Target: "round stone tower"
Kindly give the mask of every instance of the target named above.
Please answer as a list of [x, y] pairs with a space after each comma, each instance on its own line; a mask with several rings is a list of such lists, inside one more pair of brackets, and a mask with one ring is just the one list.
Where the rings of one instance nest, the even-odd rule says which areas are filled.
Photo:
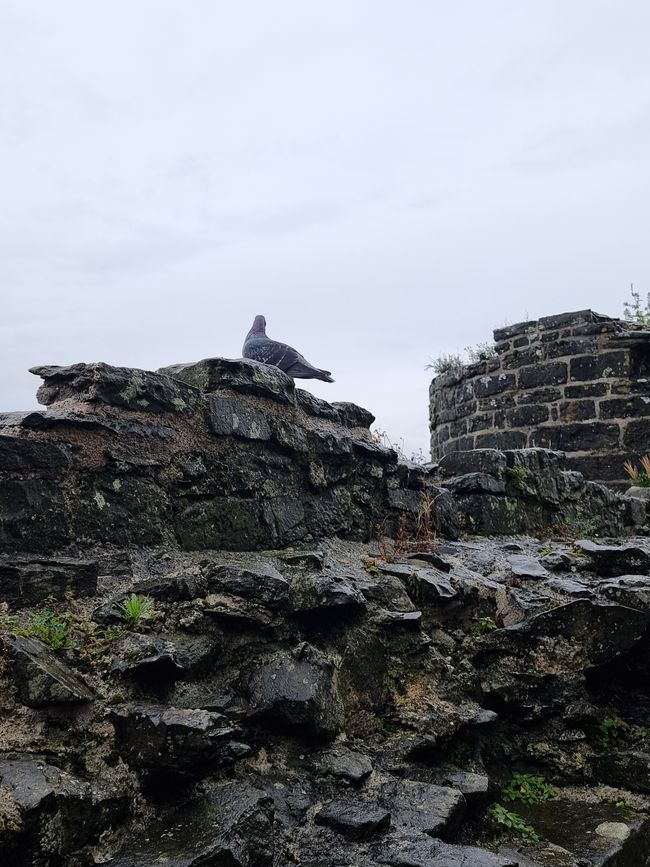
[[449, 370], [433, 379], [430, 389], [431, 454], [434, 461], [450, 452], [486, 448], [509, 449], [537, 446], [566, 451], [569, 467], [581, 471], [587, 478], [620, 487], [628, 479], [623, 466], [624, 460], [636, 461], [650, 450], [650, 331], [639, 325], [586, 310], [523, 322], [494, 331], [496, 355], [483, 361]]

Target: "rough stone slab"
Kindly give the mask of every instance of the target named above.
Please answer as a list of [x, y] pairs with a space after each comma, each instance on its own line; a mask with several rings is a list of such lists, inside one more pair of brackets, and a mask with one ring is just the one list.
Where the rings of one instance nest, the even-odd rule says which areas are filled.
[[21, 636], [9, 639], [9, 647], [13, 662], [11, 675], [17, 687], [19, 699], [25, 705], [31, 707], [40, 707], [52, 704], [65, 704], [91, 701], [95, 699], [95, 694], [80, 676], [70, 668], [41, 642], [32, 638]]
[[597, 584], [598, 593], [605, 597], [625, 606], [650, 613], [650, 577], [646, 575], [622, 575], [617, 577], [602, 581]]
[[258, 395], [281, 403], [294, 405], [296, 400], [294, 380], [277, 367], [246, 359], [209, 358], [195, 363], [173, 365], [159, 369], [158, 373], [165, 374], [204, 392], [212, 392], [223, 389], [229, 389], [240, 393]]
[[549, 573], [539, 561], [537, 558], [532, 557], [525, 555], [511, 555], [506, 559], [514, 576], [526, 578], [544, 579], [548, 577]]
[[0, 550], [45, 553], [59, 549], [70, 541], [70, 530], [65, 514], [65, 506], [61, 486], [53, 481], [41, 479], [27, 479], [23, 480], [0, 480]]
[[225, 563], [208, 568], [206, 577], [208, 586], [211, 592], [224, 592], [251, 602], [261, 603], [273, 610], [287, 610], [289, 606], [290, 582], [273, 566], [262, 561], [249, 560], [246, 564], [232, 563]]
[[477, 472], [455, 477], [442, 482], [443, 486], [455, 494], [495, 494], [493, 495], [505, 494], [506, 490], [506, 485], [504, 481], [486, 473]]
[[175, 439], [177, 435], [174, 429], [165, 425], [154, 425], [135, 420], [111, 418], [90, 412], [84, 413], [53, 409], [47, 411], [39, 412], [4, 414], [4, 416], [15, 416], [12, 422], [3, 423], [0, 416], [0, 427], [10, 427], [41, 431], [62, 428], [70, 428], [84, 430], [104, 430], [127, 436], [135, 436], [146, 438]]
[[337, 412], [340, 423], [347, 427], [359, 427], [369, 429], [376, 419], [374, 415], [369, 411], [351, 402], [335, 402], [331, 404]]
[[316, 824], [331, 827], [353, 840], [367, 840], [390, 827], [390, 813], [386, 810], [369, 803], [353, 802], [337, 800], [329, 802], [316, 814], [314, 819]]
[[390, 810], [393, 827], [404, 827], [423, 832], [431, 836], [444, 838], [452, 836], [462, 820], [466, 809], [466, 801], [461, 792], [455, 789], [407, 780], [401, 780], [384, 784], [380, 791], [380, 803]]
[[0, 783], [18, 809], [22, 825], [17, 835], [2, 833], [2, 863], [10, 867], [46, 863], [42, 859], [45, 852], [49, 856], [48, 863], [70, 864], [67, 856], [80, 847], [97, 841], [103, 830], [124, 820], [129, 809], [129, 798], [128, 794], [111, 791], [97, 784], [84, 781], [57, 767], [31, 758], [0, 759]]
[[471, 473], [477, 473], [488, 474], [500, 479], [506, 468], [506, 457], [503, 452], [493, 449], [478, 449], [471, 451], [452, 453], [444, 456], [439, 463], [439, 471], [441, 475], [448, 477], [464, 475]]
[[43, 378], [44, 383], [37, 392], [38, 402], [48, 405], [70, 398], [84, 402], [101, 403], [133, 410], [159, 411], [192, 414], [199, 404], [199, 394], [197, 390], [162, 374], [133, 368], [115, 367], [101, 362], [89, 364], [81, 363], [68, 366], [36, 366], [29, 371]]
[[628, 543], [617, 545], [604, 545], [585, 539], [576, 541], [576, 546], [588, 556], [597, 574], [606, 577], [614, 577], [626, 574], [650, 574], [650, 547], [644, 544]]
[[368, 757], [360, 753], [338, 745], [321, 754], [315, 761], [315, 766], [318, 772], [349, 781], [354, 785], [359, 785], [370, 776], [373, 768], [372, 763]]
[[138, 835], [129, 835], [121, 852], [107, 863], [108, 867], [150, 867], [156, 863], [169, 867], [205, 867], [209, 865], [235, 867], [271, 867], [274, 847], [273, 801], [264, 791], [244, 783], [232, 782], [217, 787], [205, 798], [191, 802], [169, 816], [146, 826]]
[[331, 574], [312, 574], [297, 578], [292, 582], [291, 609], [295, 613], [313, 615], [317, 613], [321, 615], [332, 613], [337, 616], [344, 610], [358, 610], [366, 607], [366, 601], [362, 593], [346, 578]]
[[66, 450], [57, 444], [14, 436], [0, 435], [0, 471], [17, 472], [29, 472], [42, 469], [56, 469], [70, 465], [70, 458]]
[[337, 734], [343, 723], [343, 706], [338, 692], [336, 675], [332, 662], [314, 653], [312, 659], [296, 659], [289, 654], [279, 653], [270, 661], [252, 671], [246, 685], [254, 716], [277, 723], [319, 738], [330, 739]]
[[117, 747], [126, 762], [134, 768], [151, 772], [166, 772], [189, 777], [201, 777], [216, 767], [232, 764], [235, 760], [248, 754], [250, 748], [233, 740], [234, 730], [227, 719], [220, 714], [198, 709], [183, 709], [160, 705], [128, 703], [110, 708], [110, 718], [115, 727]]
[[271, 436], [271, 429], [266, 417], [263, 413], [237, 398], [218, 395], [210, 395], [208, 409], [208, 417], [210, 428], [214, 434], [234, 436], [250, 440], [269, 440]]
[[95, 595], [97, 588], [98, 564], [93, 560], [80, 560], [69, 558], [26, 558], [22, 555], [11, 558], [0, 558], [0, 600], [13, 605], [35, 605], [43, 602], [51, 597], [62, 601], [69, 592], [80, 598]]
[[373, 849], [373, 854], [380, 864], [385, 864], [391, 867], [451, 867], [519, 867], [520, 862], [518, 858], [493, 853], [477, 847], [460, 845], [452, 845], [417, 832], [400, 831], [392, 833]]
[[622, 750], [618, 751], [608, 751], [593, 758], [591, 764], [595, 779], [604, 784], [646, 794], [650, 793], [650, 754], [637, 750]]

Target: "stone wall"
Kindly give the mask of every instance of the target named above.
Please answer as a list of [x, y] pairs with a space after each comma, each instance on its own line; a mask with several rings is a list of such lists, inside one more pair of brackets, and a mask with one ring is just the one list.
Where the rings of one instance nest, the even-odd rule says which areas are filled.
[[622, 464], [626, 459], [635, 462], [650, 449], [650, 333], [635, 325], [586, 310], [542, 318], [494, 330], [496, 356], [437, 376], [430, 385], [430, 420], [432, 457], [435, 461], [452, 452], [484, 448], [512, 449], [542, 447], [565, 451], [568, 467], [582, 472], [586, 478], [621, 487], [627, 478]]
[[[45, 380], [37, 395], [48, 411], [0, 414], [0, 551], [20, 550], [41, 553], [87, 544], [171, 545], [187, 549], [256, 550], [335, 535], [366, 540], [381, 523], [389, 533], [407, 512], [413, 518], [421, 504], [424, 469], [399, 464], [396, 453], [373, 442], [369, 429], [374, 416], [352, 403], [328, 403], [294, 387], [293, 380], [275, 368], [253, 362], [213, 359], [193, 365], [177, 366], [167, 374], [96, 364], [33, 368]], [[440, 525], [443, 529], [446, 496], [436, 503]]]

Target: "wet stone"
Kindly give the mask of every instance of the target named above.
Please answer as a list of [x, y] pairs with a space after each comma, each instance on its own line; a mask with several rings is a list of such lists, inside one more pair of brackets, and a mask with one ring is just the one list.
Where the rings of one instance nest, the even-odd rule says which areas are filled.
[[146, 826], [141, 833], [127, 839], [123, 851], [108, 862], [109, 867], [150, 867], [155, 864], [163, 864], [167, 867], [203, 867], [209, 865], [228, 867], [271, 867], [274, 848], [273, 801], [263, 790], [247, 784], [234, 782], [219, 785], [204, 798], [191, 802], [164, 818]]
[[17, 687], [20, 701], [30, 707], [40, 707], [52, 704], [66, 704], [93, 701], [96, 696], [82, 678], [41, 642], [35, 639], [22, 636], [9, 639], [9, 648], [13, 663], [11, 670], [11, 675]]
[[110, 718], [115, 727], [117, 748], [126, 762], [136, 769], [154, 773], [165, 772], [177, 776], [202, 777], [216, 767], [229, 765], [250, 752], [250, 747], [235, 740], [235, 731], [225, 717], [220, 714], [204, 710], [175, 708], [162, 705], [128, 703], [110, 708]]
[[597, 574], [606, 577], [614, 577], [625, 574], [641, 574], [650, 572], [650, 548], [644, 544], [629, 543], [620, 545], [604, 545], [588, 540], [578, 540], [575, 545], [590, 559]]
[[380, 803], [390, 810], [392, 825], [396, 827], [405, 827], [420, 831], [435, 837], [452, 837], [463, 818], [467, 803], [461, 792], [455, 789], [407, 780], [400, 780], [382, 785], [380, 793]]
[[310, 736], [321, 739], [331, 739], [337, 734], [343, 723], [343, 707], [338, 692], [335, 671], [331, 661], [314, 653], [310, 659], [296, 659], [289, 654], [280, 653], [267, 663], [256, 668], [249, 676], [246, 687], [253, 711], [253, 715], [267, 721], [281, 724]]
[[0, 558], [0, 600], [13, 605], [36, 605], [44, 602], [50, 597], [62, 601], [69, 592], [80, 598], [95, 595], [97, 588], [98, 567], [96, 560], [84, 560], [69, 558], [32, 558], [21, 556]]
[[549, 577], [547, 571], [536, 558], [531, 557], [524, 555], [512, 555], [506, 558], [513, 575], [523, 578], [542, 579]]
[[316, 824], [330, 826], [352, 840], [367, 840], [386, 829], [390, 826], [390, 813], [372, 804], [358, 802], [332, 801], [324, 806], [315, 816]]
[[417, 832], [400, 831], [392, 833], [372, 850], [379, 863], [396, 867], [433, 867], [438, 864], [442, 867], [519, 867], [520, 862], [517, 858], [496, 854], [474, 846], [452, 845]]
[[368, 757], [360, 753], [344, 747], [334, 747], [319, 756], [315, 762], [315, 766], [318, 772], [349, 781], [354, 785], [359, 785], [370, 776], [372, 769], [372, 763]]

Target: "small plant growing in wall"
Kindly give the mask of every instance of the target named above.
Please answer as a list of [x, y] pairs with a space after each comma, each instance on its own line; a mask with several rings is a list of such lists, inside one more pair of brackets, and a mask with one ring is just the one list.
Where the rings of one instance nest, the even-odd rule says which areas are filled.
[[463, 357], [459, 354], [442, 354], [436, 358], [432, 359], [425, 369], [432, 370], [434, 374], [439, 375], [451, 371], [461, 371], [464, 365]]
[[542, 776], [536, 776], [520, 773], [515, 773], [506, 787], [502, 792], [502, 800], [506, 802], [515, 802], [517, 801], [528, 804], [538, 804], [547, 801], [555, 796], [555, 790], [546, 782]]
[[634, 486], [641, 487], [650, 487], [650, 455], [646, 455], [640, 459], [641, 466], [641, 470], [629, 461], [625, 461], [623, 465]]
[[488, 825], [491, 831], [498, 835], [507, 835], [519, 838], [522, 842], [532, 844], [540, 841], [539, 835], [532, 826], [526, 823], [523, 818], [515, 812], [509, 810], [501, 804], [494, 804], [490, 809], [488, 813]]
[[641, 302], [641, 297], [639, 292], [635, 291], [633, 284], [631, 284], [630, 289], [632, 300], [623, 304], [625, 320], [641, 325], [645, 327], [650, 327], [650, 292], [646, 296], [645, 307]]
[[122, 618], [127, 626], [132, 628], [136, 628], [142, 625], [142, 621], [153, 614], [153, 600], [149, 597], [132, 594], [117, 607]]
[[61, 651], [73, 648], [75, 644], [71, 634], [68, 614], [59, 614], [47, 608], [33, 617], [25, 633], [30, 636], [36, 638], [44, 643], [53, 651]]

